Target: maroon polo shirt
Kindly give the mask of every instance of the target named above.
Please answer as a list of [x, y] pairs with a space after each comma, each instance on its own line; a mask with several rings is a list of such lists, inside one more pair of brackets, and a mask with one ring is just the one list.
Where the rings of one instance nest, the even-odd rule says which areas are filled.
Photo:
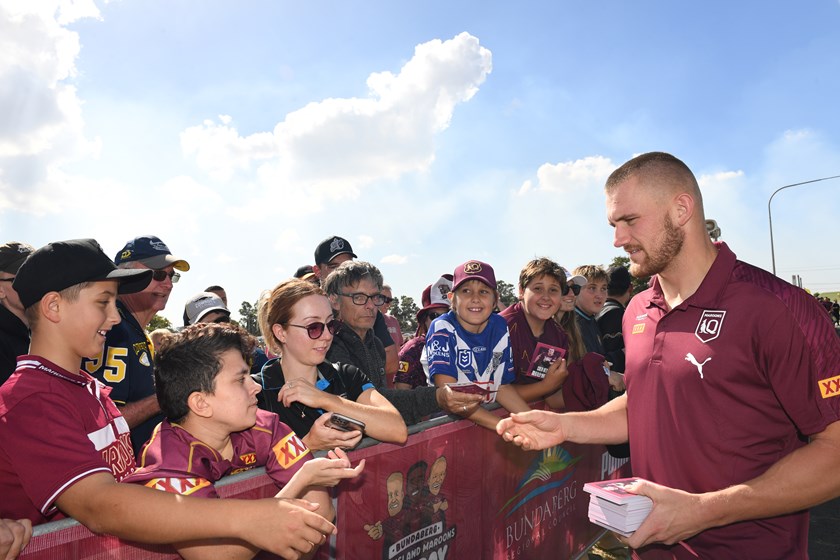
[[530, 364], [532, 356], [538, 342], [561, 348], [568, 352], [568, 340], [566, 334], [552, 318], [546, 321], [543, 333], [539, 338], [534, 336], [527, 321], [522, 302], [518, 302], [499, 313], [507, 322], [510, 339], [511, 348], [516, 376], [514, 383], [525, 384], [537, 382], [541, 380], [527, 375], [530, 370]]
[[[651, 288], [632, 299], [624, 316], [623, 329], [627, 358], [626, 373], [629, 430], [634, 475], [689, 492], [714, 491], [755, 478], [784, 456], [805, 445], [800, 437], [818, 433], [840, 417], [840, 340], [813, 297], [767, 272], [739, 261], [725, 243], [718, 243], [719, 254], [695, 294], [669, 312], [656, 277]], [[801, 558], [807, 554], [808, 512], [798, 513], [710, 529], [686, 541], [702, 558]]]

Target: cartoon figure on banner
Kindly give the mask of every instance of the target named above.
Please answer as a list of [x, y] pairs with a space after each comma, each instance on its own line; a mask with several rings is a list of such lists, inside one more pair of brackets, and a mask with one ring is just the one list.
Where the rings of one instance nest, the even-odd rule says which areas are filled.
[[447, 462], [446, 457], [442, 455], [433, 462], [429, 475], [428, 482], [428, 506], [430, 509], [432, 523], [441, 522], [445, 526], [445, 512], [448, 508], [448, 502], [446, 498], [440, 494], [441, 488], [446, 476]]
[[403, 508], [405, 495], [404, 486], [404, 474], [398, 470], [389, 475], [386, 481], [387, 505], [387, 509], [389, 517], [384, 521], [378, 521], [373, 524], [365, 524], [364, 528], [371, 539], [377, 540], [385, 536], [386, 543], [391, 543], [400, 538], [403, 532], [405, 515], [403, 513]]
[[410, 557], [407, 551], [415, 545], [422, 547], [423, 542], [429, 538], [439, 537], [439, 543], [445, 544], [454, 537], [454, 526], [450, 532], [446, 530], [445, 512], [449, 506], [448, 501], [441, 494], [441, 488], [446, 476], [447, 462], [445, 456], [440, 456], [434, 461], [427, 477], [428, 462], [422, 460], [418, 461], [409, 468], [405, 477], [401, 471], [391, 472], [386, 481], [387, 503], [388, 518], [373, 524], [364, 524], [364, 529], [372, 540], [383, 540], [382, 558], [386, 559]]

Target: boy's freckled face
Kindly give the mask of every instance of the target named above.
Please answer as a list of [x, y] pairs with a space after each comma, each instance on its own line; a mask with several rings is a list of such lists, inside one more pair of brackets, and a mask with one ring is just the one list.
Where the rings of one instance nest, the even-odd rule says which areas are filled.
[[94, 358], [102, 353], [107, 332], [121, 320], [116, 307], [116, 297], [119, 284], [115, 281], [100, 281], [92, 283], [80, 291], [77, 299], [73, 301], [65, 299], [60, 300], [62, 322], [67, 339], [70, 343], [75, 353], [84, 358]]
[[213, 393], [206, 396], [213, 409], [212, 419], [216, 422], [226, 426], [231, 433], [241, 431], [251, 427], [256, 423], [257, 403], [257, 395], [260, 389], [259, 385], [253, 381], [250, 375], [250, 370], [239, 351], [234, 349], [228, 349], [220, 355], [221, 369], [216, 377]]
[[460, 285], [455, 291], [448, 293], [458, 321], [464, 329], [469, 332], [478, 333], [482, 332], [497, 303], [497, 292], [479, 280], [469, 280]]
[[592, 316], [597, 315], [601, 310], [605, 303], [607, 295], [607, 285], [606, 281], [588, 282], [581, 290], [577, 298], [577, 306], [584, 312]]

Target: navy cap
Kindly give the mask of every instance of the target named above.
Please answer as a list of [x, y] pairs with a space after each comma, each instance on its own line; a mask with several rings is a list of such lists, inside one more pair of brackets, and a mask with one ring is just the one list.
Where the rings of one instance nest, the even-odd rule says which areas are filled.
[[50, 292], [57, 292], [81, 283], [108, 280], [114, 280], [119, 282], [118, 294], [136, 293], [143, 290], [152, 280], [152, 270], [126, 269], [118, 269], [94, 239], [77, 239], [50, 243], [32, 253], [17, 272], [13, 287], [17, 292], [23, 306], [27, 308], [41, 300], [43, 296]]
[[155, 236], [141, 236], [128, 241], [124, 247], [117, 254], [113, 262], [118, 265], [129, 262], [138, 262], [152, 269], [163, 269], [170, 265], [181, 271], [187, 271], [191, 268], [187, 261], [173, 257], [167, 245]]

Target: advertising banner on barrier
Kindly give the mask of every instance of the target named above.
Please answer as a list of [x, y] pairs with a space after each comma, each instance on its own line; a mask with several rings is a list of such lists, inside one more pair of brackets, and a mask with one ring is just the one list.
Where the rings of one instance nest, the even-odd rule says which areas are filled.
[[[565, 444], [540, 452], [528, 452], [503, 441], [494, 433], [464, 420], [428, 428], [410, 436], [404, 447], [381, 443], [349, 453], [353, 465], [366, 458], [364, 474], [357, 479], [345, 481], [337, 489], [337, 531], [333, 546], [322, 546], [315, 558], [402, 560], [572, 558], [586, 549], [602, 530], [588, 521], [588, 495], [581, 489], [586, 482], [631, 475], [627, 461], [610, 457], [603, 446]], [[20, 557], [25, 559], [122, 557], [128, 559], [171, 558], [176, 556], [170, 547], [142, 545], [119, 540], [115, 537], [94, 535], [69, 519], [69, 525], [39, 533]], [[277, 492], [270, 478], [257, 470], [222, 481], [218, 487], [221, 497], [254, 499], [273, 495]]]
[[466, 421], [428, 429], [411, 437], [405, 446], [379, 445], [353, 453], [353, 461], [368, 458], [363, 480], [342, 484], [337, 503], [339, 533], [334, 552], [335, 558], [380, 558], [384, 560], [437, 560], [463, 558], [516, 559], [552, 557], [569, 558], [581, 553], [602, 530], [588, 521], [587, 511], [589, 496], [581, 490], [586, 482], [614, 477], [629, 472], [629, 466], [622, 468], [625, 461], [612, 459], [603, 447], [566, 444], [538, 452], [528, 452], [503, 441], [494, 433]]

